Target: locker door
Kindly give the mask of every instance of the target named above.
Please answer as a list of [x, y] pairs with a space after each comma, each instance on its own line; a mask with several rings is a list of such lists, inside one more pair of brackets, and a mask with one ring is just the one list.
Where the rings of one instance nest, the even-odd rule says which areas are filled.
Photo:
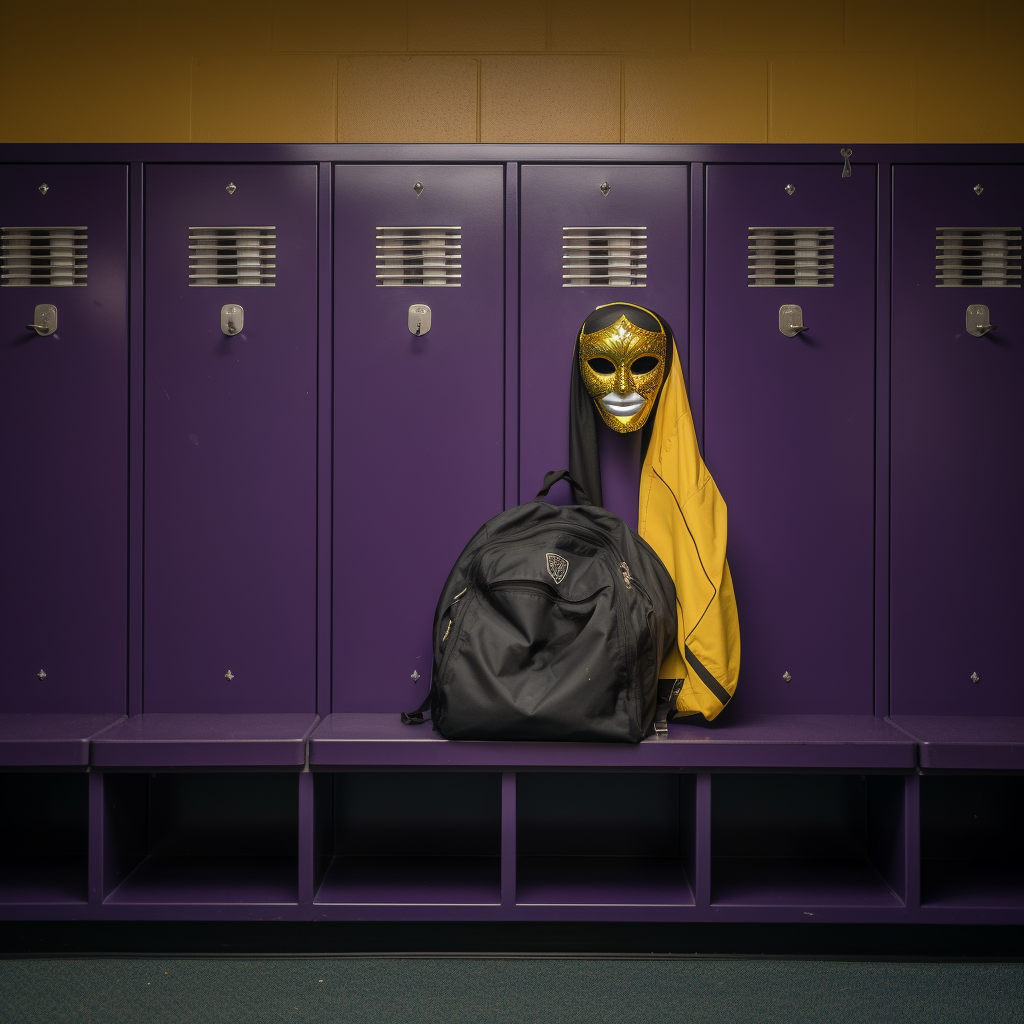
[[[1024, 715], [1024, 692], [1019, 677], [1020, 580], [1024, 574], [1024, 539], [1021, 528], [1021, 452], [1024, 444], [1024, 304], [1020, 284], [1020, 234], [1024, 219], [1020, 166], [898, 166], [894, 175], [892, 338], [891, 705], [893, 714]], [[967, 332], [967, 307], [985, 304], [996, 329], [979, 337]], [[955, 229], [987, 229], [984, 235]]]
[[[742, 669], [735, 709], [761, 713], [872, 713], [874, 286], [875, 258], [875, 176], [870, 168], [858, 168], [845, 180], [834, 166], [715, 166], [707, 170], [705, 345], [705, 459], [729, 506], [729, 561], [735, 583], [742, 636]], [[801, 305], [806, 331], [791, 337], [780, 332], [780, 307]]]
[[[334, 711], [395, 712], [419, 704], [429, 684], [432, 657], [431, 626], [437, 599], [456, 558], [477, 529], [502, 510], [503, 462], [504, 179], [502, 166], [362, 165], [336, 167], [334, 393]], [[419, 336], [409, 328], [412, 306], [430, 307], [430, 327], [418, 314]]]
[[[684, 166], [589, 165], [585, 166], [526, 165], [521, 170], [520, 455], [520, 501], [528, 501], [537, 493], [547, 470], [568, 468], [568, 401], [575, 336], [586, 316], [601, 304], [625, 300], [654, 310], [666, 319], [674, 331], [685, 377], [687, 369], [688, 168]], [[602, 425], [598, 432], [605, 506], [636, 527], [639, 483], [639, 432], [618, 435]], [[568, 488], [559, 484], [559, 500], [568, 500]]]
[[[4, 225], [0, 259], [0, 479], [4, 491], [0, 505], [1, 679], [0, 712], [123, 712], [126, 688], [127, 548], [127, 174], [125, 166], [20, 166], [0, 167], [0, 225]], [[30, 328], [37, 304], [57, 307], [57, 332], [42, 337]]]
[[[145, 711], [150, 712], [293, 712], [314, 710], [316, 368], [317, 325], [316, 172], [315, 166], [150, 166], [146, 182], [146, 334]], [[221, 328], [223, 306], [242, 307], [241, 331], [230, 335]]]

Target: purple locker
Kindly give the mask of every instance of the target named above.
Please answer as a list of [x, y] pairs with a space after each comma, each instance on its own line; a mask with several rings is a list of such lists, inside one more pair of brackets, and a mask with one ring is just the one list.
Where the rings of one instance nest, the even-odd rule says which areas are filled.
[[[333, 710], [359, 712], [396, 712], [419, 704], [430, 683], [432, 619], [439, 593], [458, 554], [480, 526], [503, 509], [504, 174], [502, 166], [364, 165], [337, 167], [335, 180], [334, 489]], [[430, 308], [429, 330], [423, 313], [410, 315], [410, 307]]]
[[[729, 559], [736, 590], [742, 636], [742, 669], [734, 707], [745, 712], [872, 714], [874, 273], [875, 269], [875, 178], [871, 168], [858, 167], [845, 179], [837, 166], [713, 166], [707, 169], [705, 338], [705, 459], [729, 506]], [[805, 331], [789, 337], [780, 330], [780, 310], [785, 304], [801, 306]]]
[[[688, 203], [688, 167], [676, 165], [650, 166], [604, 165], [571, 166], [525, 165], [521, 171], [520, 456], [520, 501], [528, 501], [537, 493], [547, 470], [568, 468], [568, 399], [574, 342], [581, 323], [596, 306], [621, 300], [656, 310], [672, 326], [685, 376], [687, 371]], [[600, 424], [598, 432], [605, 506], [635, 528], [638, 514], [640, 432], [620, 435]], [[553, 500], [569, 501], [569, 490], [563, 483], [552, 490]]]
[[[146, 258], [145, 625], [144, 706], [146, 712], [294, 712], [315, 710], [315, 573], [317, 298], [317, 167], [309, 165], [159, 165], [148, 167], [146, 181]], [[242, 306], [242, 322], [221, 313], [224, 306]]]
[[[0, 470], [4, 496], [0, 506], [0, 586], [4, 595], [0, 638], [3, 666], [0, 712], [124, 712], [126, 696], [127, 544], [127, 169], [120, 165], [64, 165], [0, 167], [0, 223], [3, 227], [0, 308]], [[41, 337], [31, 328], [37, 304], [57, 307], [57, 332]]]
[[[891, 706], [893, 714], [938, 715], [1024, 715], [1024, 692], [1019, 681], [1020, 580], [1024, 574], [1024, 541], [1021, 530], [1021, 450], [1024, 445], [1024, 318], [1020, 273], [1021, 231], [1024, 219], [1020, 166], [898, 166], [894, 174], [892, 338], [891, 533]], [[972, 305], [988, 306], [995, 329], [978, 337], [967, 331], [967, 308]]]

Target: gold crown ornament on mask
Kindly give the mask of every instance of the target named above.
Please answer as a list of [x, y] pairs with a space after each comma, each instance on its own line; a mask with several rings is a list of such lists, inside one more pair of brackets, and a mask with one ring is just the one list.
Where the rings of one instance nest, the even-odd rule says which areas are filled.
[[631, 322], [624, 313], [614, 324], [592, 333], [580, 333], [579, 340], [580, 373], [585, 386], [605, 423], [616, 432], [633, 432], [643, 427], [652, 410], [664, 377], [667, 352], [667, 334], [664, 329], [654, 332], [642, 328]]

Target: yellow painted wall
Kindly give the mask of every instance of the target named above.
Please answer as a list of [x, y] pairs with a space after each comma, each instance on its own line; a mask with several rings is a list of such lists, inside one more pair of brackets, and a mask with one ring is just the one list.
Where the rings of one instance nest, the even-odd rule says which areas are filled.
[[606, 143], [744, 142], [1024, 142], [1024, 0], [520, 0], [512, 6], [474, 0], [0, 0], [0, 141], [537, 142]]

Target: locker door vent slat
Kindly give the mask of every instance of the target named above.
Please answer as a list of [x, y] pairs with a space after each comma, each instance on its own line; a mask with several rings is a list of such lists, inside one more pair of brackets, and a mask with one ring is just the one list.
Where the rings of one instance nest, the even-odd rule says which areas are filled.
[[274, 286], [276, 275], [276, 226], [199, 226], [189, 228], [189, 287]]
[[832, 287], [834, 282], [834, 227], [748, 227], [748, 287]]
[[647, 228], [642, 226], [632, 227], [563, 227], [562, 287], [645, 287], [647, 275]]
[[50, 227], [0, 227], [0, 287], [26, 287], [85, 286], [87, 282], [88, 255], [87, 250], [88, 229], [84, 226], [54, 226]]
[[1022, 227], [936, 227], [936, 287], [1021, 287], [1021, 251]]
[[408, 287], [412, 286], [461, 287], [461, 226], [377, 226], [376, 231], [376, 286], [381, 287]]

